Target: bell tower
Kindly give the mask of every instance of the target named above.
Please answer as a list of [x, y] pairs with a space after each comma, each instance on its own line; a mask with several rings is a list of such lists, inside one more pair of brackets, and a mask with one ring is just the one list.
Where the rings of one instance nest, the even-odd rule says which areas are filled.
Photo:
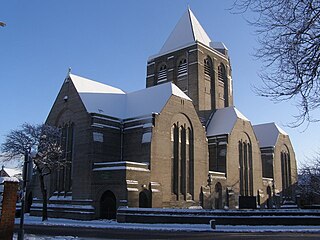
[[228, 50], [222, 42], [212, 42], [211, 40], [190, 9], [187, 9], [164, 44], [159, 53], [148, 58], [147, 68], [146, 87], [149, 87], [170, 81], [177, 85], [179, 88], [191, 98], [201, 121], [205, 124], [215, 110], [233, 105], [232, 81], [231, 74], [231, 67], [228, 55]]

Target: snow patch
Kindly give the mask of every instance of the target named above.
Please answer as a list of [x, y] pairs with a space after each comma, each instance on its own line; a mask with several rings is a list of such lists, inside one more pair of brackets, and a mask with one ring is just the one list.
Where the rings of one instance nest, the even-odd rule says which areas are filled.
[[142, 143], [150, 143], [152, 139], [152, 133], [150, 132], [146, 132], [148, 133], [144, 133], [142, 136]]
[[82, 77], [73, 74], [69, 74], [70, 77], [75, 87], [79, 93], [106, 93], [121, 94], [125, 94], [125, 92], [118, 88], [117, 88], [101, 83]]
[[215, 112], [209, 123], [207, 127], [207, 136], [213, 136], [225, 134], [230, 134], [232, 131], [237, 119], [241, 119], [245, 121], [249, 121], [242, 113], [233, 106], [232, 106], [224, 108], [220, 109], [219, 109]]
[[[319, 226], [259, 226], [239, 225], [235, 226], [229, 225], [216, 225], [216, 229], [212, 230], [209, 224], [159, 224], [127, 223], [117, 223], [116, 221], [108, 220], [93, 220], [89, 221], [65, 219], [57, 218], [51, 218], [47, 221], [43, 222], [41, 221], [41, 217], [37, 217], [29, 216], [29, 214], [25, 214], [25, 225], [35, 225], [42, 226], [40, 225], [53, 226], [67, 226], [74, 227], [91, 228], [118, 229], [155, 230], [160, 231], [183, 232], [231, 232], [294, 232], [315, 232], [320, 233], [320, 229]], [[15, 224], [19, 224], [20, 218], [15, 218]], [[40, 238], [34, 238], [37, 239], [42, 239]]]
[[115, 90], [111, 87], [91, 80], [73, 75], [70, 75], [75, 84], [81, 99], [85, 106], [86, 110], [90, 113], [97, 113], [122, 119], [132, 118], [140, 116], [146, 116], [155, 113], [160, 113], [171, 96], [174, 95], [190, 101], [193, 101], [176, 86], [171, 82], [155, 86], [130, 93], [126, 93], [121, 90]]
[[105, 167], [93, 169], [93, 171], [116, 171], [121, 170], [136, 171], [140, 171], [149, 172], [150, 170], [142, 168], [135, 167], [121, 166], [115, 166], [113, 167]]

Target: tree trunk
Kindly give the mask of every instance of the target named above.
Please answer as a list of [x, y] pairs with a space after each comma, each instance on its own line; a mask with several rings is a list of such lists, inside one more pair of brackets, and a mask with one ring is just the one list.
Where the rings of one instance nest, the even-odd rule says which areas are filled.
[[42, 172], [38, 167], [39, 178], [40, 182], [40, 186], [42, 195], [43, 202], [42, 215], [42, 221], [48, 220], [47, 211], [47, 191], [45, 187], [44, 180], [44, 175], [43, 177]]

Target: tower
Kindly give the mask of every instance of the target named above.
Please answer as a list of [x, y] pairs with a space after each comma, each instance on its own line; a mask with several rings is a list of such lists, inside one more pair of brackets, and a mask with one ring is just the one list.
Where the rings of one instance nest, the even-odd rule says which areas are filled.
[[233, 102], [231, 68], [227, 49], [222, 42], [212, 42], [207, 34], [190, 9], [187, 9], [164, 44], [159, 53], [148, 58], [147, 68], [146, 87], [149, 87], [170, 81], [175, 84], [193, 100], [193, 103], [201, 121], [205, 124], [212, 113], [217, 109], [232, 106]]

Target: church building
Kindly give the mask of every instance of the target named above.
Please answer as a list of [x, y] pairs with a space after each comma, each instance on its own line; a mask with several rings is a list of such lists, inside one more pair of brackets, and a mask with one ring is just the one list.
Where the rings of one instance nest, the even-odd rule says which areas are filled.
[[[221, 42], [213, 42], [202, 27], [190, 9], [187, 9], [158, 53], [150, 57], [147, 62], [146, 89], [128, 93], [120, 89], [70, 73], [66, 77], [45, 123], [61, 128], [65, 159], [69, 163], [47, 177], [46, 182], [49, 200], [48, 210], [49, 216], [80, 219], [115, 218], [118, 206], [153, 208], [185, 208], [196, 206], [206, 209], [271, 208], [275, 205], [280, 206], [286, 199], [294, 199], [294, 189], [297, 179], [297, 172], [295, 154], [288, 135], [274, 123], [254, 125], [234, 105], [231, 65], [226, 46]], [[31, 211], [33, 215], [41, 215], [41, 200], [34, 200]], [[29, 191], [35, 199], [41, 197], [37, 181]]]

